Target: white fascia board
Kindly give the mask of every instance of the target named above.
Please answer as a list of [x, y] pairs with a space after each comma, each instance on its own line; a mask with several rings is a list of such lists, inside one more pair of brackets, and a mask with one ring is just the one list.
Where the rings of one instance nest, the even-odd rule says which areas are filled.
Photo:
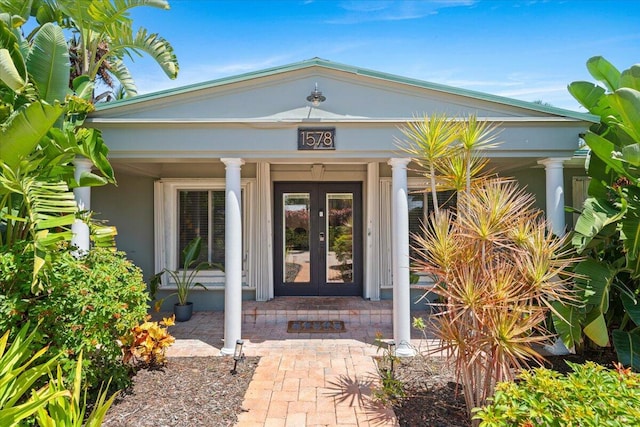
[[[310, 163], [326, 161], [336, 163], [353, 163], [353, 159], [368, 161], [397, 157], [398, 152], [390, 150], [366, 151], [366, 158], [361, 151], [340, 151], [339, 158], [327, 156], [320, 157], [323, 153], [303, 153], [296, 151], [289, 153], [287, 158], [282, 151], [227, 151], [223, 152], [217, 151], [139, 151], [125, 151], [113, 150], [109, 152], [109, 157], [113, 159], [137, 159], [143, 161], [148, 160], [154, 162], [158, 162], [162, 160], [170, 160], [175, 161], [181, 159], [192, 161], [196, 159], [202, 160], [211, 159], [217, 160], [224, 157], [239, 157], [246, 160], [258, 160], [263, 159], [271, 161], [299, 163]], [[572, 157], [575, 151], [569, 150], [556, 151], [544, 150], [493, 150], [484, 152], [483, 157], [491, 158], [528, 157], [532, 158], [549, 157]]]
[[[96, 118], [88, 118], [85, 123], [97, 125], [121, 125], [125, 126], [136, 125], [192, 125], [204, 124], [227, 125], [255, 125], [264, 126], [269, 125], [275, 127], [280, 125], [320, 123], [325, 124], [401, 124], [409, 122], [418, 122], [424, 120], [420, 118], [353, 118], [337, 119], [333, 118], [291, 119], [281, 119], [277, 120], [269, 119], [243, 118], [218, 118], [196, 119], [175, 119], [153, 118]], [[481, 117], [481, 121], [497, 123], [588, 123], [576, 119], [565, 117]], [[453, 118], [450, 120], [464, 121], [464, 118]]]

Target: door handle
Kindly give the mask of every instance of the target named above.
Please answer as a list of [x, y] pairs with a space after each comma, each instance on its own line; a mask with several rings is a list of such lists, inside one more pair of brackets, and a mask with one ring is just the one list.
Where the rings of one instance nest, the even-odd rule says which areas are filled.
[[325, 240], [325, 234], [324, 232], [320, 232], [319, 235], [319, 240], [320, 242], [324, 242]]

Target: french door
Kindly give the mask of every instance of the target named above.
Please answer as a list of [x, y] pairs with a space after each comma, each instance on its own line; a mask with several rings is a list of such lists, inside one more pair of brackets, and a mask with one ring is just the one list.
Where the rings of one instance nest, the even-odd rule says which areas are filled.
[[276, 296], [286, 295], [319, 296], [362, 296], [362, 214], [361, 183], [326, 183], [275, 183], [274, 188], [274, 290]]

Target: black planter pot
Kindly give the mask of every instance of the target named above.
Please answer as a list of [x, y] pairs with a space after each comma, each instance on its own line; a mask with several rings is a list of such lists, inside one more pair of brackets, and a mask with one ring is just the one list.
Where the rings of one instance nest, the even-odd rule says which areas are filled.
[[192, 316], [193, 310], [193, 303], [188, 301], [185, 305], [181, 305], [177, 303], [174, 306], [175, 321], [182, 322], [190, 320]]

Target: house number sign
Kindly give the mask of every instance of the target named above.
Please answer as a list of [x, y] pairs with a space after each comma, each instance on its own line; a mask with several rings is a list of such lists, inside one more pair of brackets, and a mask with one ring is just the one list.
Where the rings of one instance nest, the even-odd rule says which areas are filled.
[[335, 150], [335, 128], [298, 128], [298, 150]]

